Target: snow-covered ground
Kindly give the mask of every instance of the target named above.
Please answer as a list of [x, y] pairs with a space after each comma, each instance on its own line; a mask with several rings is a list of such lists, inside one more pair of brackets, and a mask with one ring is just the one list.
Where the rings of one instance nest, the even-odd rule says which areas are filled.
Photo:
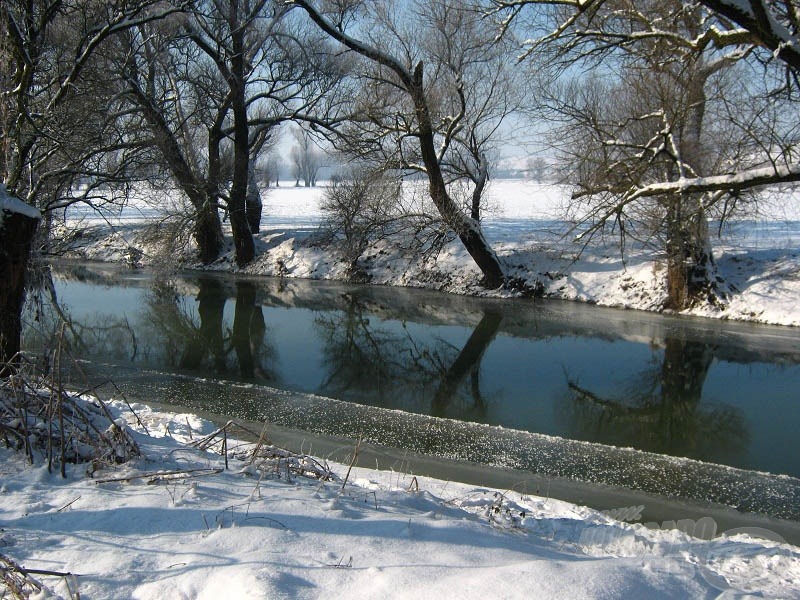
[[[629, 244], [623, 257], [613, 234], [584, 248], [565, 235], [568, 228], [562, 219], [568, 192], [557, 186], [514, 180], [492, 181], [483, 227], [513, 278], [530, 286], [543, 285], [545, 296], [595, 303], [599, 305], [646, 310], [660, 310], [665, 300], [665, 260], [658, 252]], [[714, 241], [719, 272], [732, 291], [725, 306], [701, 305], [685, 312], [696, 315], [795, 326], [800, 325], [800, 197], [788, 192], [764, 199], [752, 219], [730, 223]], [[244, 271], [254, 274], [323, 279], [345, 279], [349, 268], [331, 249], [310, 243], [323, 217], [318, 206], [325, 187], [311, 188], [280, 187], [264, 190], [264, 215], [261, 232], [257, 237], [258, 257]], [[368, 248], [362, 259], [363, 268], [372, 284], [426, 287], [459, 294], [495, 294], [478, 288], [479, 272], [458, 240], [450, 244], [434, 259], [408, 258], [389, 242], [381, 241]], [[161, 249], [143, 235], [141, 225], [172, 200], [164, 191], [153, 191], [120, 213], [98, 219], [94, 213], [85, 216], [80, 237], [71, 243], [74, 254], [83, 258], [118, 261], [140, 257], [143, 264], [158, 260]], [[209, 268], [235, 271], [231, 245], [226, 255]], [[77, 210], [69, 214], [72, 227], [80, 220]]]
[[[230, 438], [228, 470], [218, 452], [186, 445], [211, 433], [215, 426], [195, 416], [161, 413], [144, 406], [112, 403], [111, 411], [134, 428], [142, 456], [117, 467], [97, 470], [88, 478], [86, 465], [69, 466], [66, 479], [48, 471], [42, 456], [32, 468], [21, 455], [0, 449], [0, 554], [11, 557], [54, 594], [61, 597], [162, 599], [221, 598], [702, 598], [767, 597], [800, 598], [800, 550], [756, 529], [717, 533], [711, 520], [676, 524], [697, 537], [680, 532], [673, 523], [644, 525], [624, 521], [636, 517], [636, 506], [610, 515], [551, 499], [424, 478], [405, 472], [379, 472], [330, 463], [334, 478], [329, 481], [287, 473], [287, 459], [249, 460], [232, 458], [246, 449]], [[308, 469], [326, 465], [321, 458]]]
[[[134, 406], [135, 417], [123, 403], [112, 403], [111, 410], [136, 429], [142, 458], [86, 476], [87, 465], [69, 466], [66, 479], [48, 471], [41, 456], [33, 467], [19, 454], [0, 448], [0, 555], [10, 557], [61, 597], [104, 598], [669, 598], [800, 597], [800, 550], [766, 530], [717, 531], [712, 520], [638, 525], [636, 507], [623, 507], [613, 516], [548, 498], [424, 478], [408, 472], [383, 472], [332, 464], [333, 481], [288, 474], [284, 460], [251, 463], [230, 457], [228, 470], [219, 455], [186, 444], [212, 431], [212, 424], [195, 416], [163, 413], [142, 405]], [[662, 299], [660, 259], [642, 250], [628, 255], [623, 263], [614, 247], [593, 246], [575, 262], [575, 247], [561, 239], [556, 224], [563, 192], [551, 186], [499, 181], [491, 187], [497, 211], [486, 219], [487, 229], [508, 266], [522, 279], [545, 281], [548, 295], [632, 308], [657, 309]], [[800, 240], [793, 213], [742, 226], [746, 235], [724, 237], [717, 249], [722, 274], [738, 291], [724, 311], [695, 310], [713, 316], [800, 325], [798, 264]], [[264, 229], [259, 236], [259, 256], [248, 272], [324, 278], [344, 277], [344, 268], [329, 251], [306, 243], [318, 224], [320, 190], [283, 188], [266, 193]], [[380, 247], [370, 249], [369, 272], [374, 283], [427, 286], [460, 293], [478, 293], [476, 270], [456, 244], [447, 247], [434, 264], [413, 263]], [[141, 221], [159, 212], [143, 203], [102, 220], [114, 226], [99, 233], [93, 216], [72, 246], [84, 257], [114, 260], [157, 260], [157, 249], [141, 236]], [[213, 267], [233, 270], [230, 253]], [[237, 450], [236, 442], [229, 440], [229, 453]]]

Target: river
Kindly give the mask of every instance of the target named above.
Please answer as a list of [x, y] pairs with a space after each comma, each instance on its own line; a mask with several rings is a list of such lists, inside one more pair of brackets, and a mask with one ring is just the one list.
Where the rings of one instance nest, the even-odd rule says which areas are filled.
[[609, 309], [572, 302], [462, 297], [418, 290], [287, 279], [252, 278], [203, 272], [158, 273], [106, 265], [56, 263], [52, 271], [57, 308], [40, 292], [41, 303], [31, 301], [30, 316], [39, 318], [25, 333], [25, 348], [41, 353], [58, 312], [67, 319], [66, 338], [77, 361], [72, 377], [88, 372], [92, 384], [109, 378], [131, 398], [343, 438], [357, 438], [422, 455], [446, 458], [717, 503], [800, 521], [800, 393], [800, 332], [796, 329]]

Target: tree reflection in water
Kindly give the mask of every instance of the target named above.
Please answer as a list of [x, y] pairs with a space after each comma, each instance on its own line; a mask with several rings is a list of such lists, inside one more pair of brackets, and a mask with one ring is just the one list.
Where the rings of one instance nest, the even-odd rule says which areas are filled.
[[[344, 310], [319, 314], [315, 320], [323, 351], [323, 367], [327, 374], [319, 392], [333, 397], [364, 398], [370, 404], [422, 413], [483, 421], [486, 415], [486, 404], [480, 392], [480, 362], [485, 351], [498, 331], [501, 320], [500, 313], [487, 312], [461, 350], [441, 338], [424, 343], [414, 337], [405, 322], [380, 320], [374, 307], [370, 307], [368, 301], [353, 294], [343, 294]], [[463, 389], [467, 375], [472, 375], [469, 394]]]
[[274, 379], [274, 375], [265, 370], [262, 361], [262, 353], [270, 354], [274, 356], [275, 352], [268, 349], [265, 343], [266, 326], [262, 307], [256, 301], [256, 286], [249, 282], [239, 280], [236, 284], [236, 299], [234, 320], [231, 338], [231, 344], [236, 354], [241, 376], [247, 378], [258, 378], [268, 380]]
[[730, 406], [701, 404], [704, 383], [714, 358], [713, 347], [703, 342], [667, 337], [661, 361], [631, 380], [623, 399], [604, 398], [568, 378], [567, 383], [573, 398], [572, 411], [573, 425], [580, 439], [593, 439], [600, 442], [633, 447], [654, 452], [713, 461], [716, 456], [744, 451], [748, 437], [745, 421], [738, 409]]
[[[616, 327], [605, 329], [594, 314], [585, 316], [574, 308], [559, 314], [560, 304], [543, 311], [520, 310], [520, 305], [461, 301], [395, 293], [384, 288], [259, 281], [204, 274], [147, 279], [77, 268], [68, 278], [82, 283], [71, 291], [82, 303], [61, 310], [45, 282], [41, 296], [52, 296], [54, 311], [30, 307], [39, 324], [52, 320], [54, 329], [67, 320], [66, 338], [78, 355], [108, 365], [120, 364], [229, 380], [240, 379], [377, 406], [507, 427], [730, 464], [752, 464], [749, 431], [761, 426], [745, 422], [743, 411], [702, 398], [709, 373], [729, 364], [777, 363], [775, 356], [794, 366], [800, 359], [791, 346], [773, 347], [727, 340], [700, 334], [692, 327], [670, 328], [658, 321], [659, 328], [645, 333], [662, 348], [651, 353], [641, 347], [632, 354], [606, 346], [622, 338]], [[609, 359], [633, 356], [618, 365], [623, 380], [610, 381]], [[561, 378], [560, 369], [572, 363], [579, 376]], [[286, 357], [300, 357], [290, 363], [278, 363], [279, 339]], [[638, 362], [643, 355], [653, 357], [650, 364]], [[40, 350], [49, 338], [43, 331]], [[107, 297], [101, 286], [115, 291]]]
[[[214, 278], [201, 277], [197, 281], [199, 289], [197, 296], [199, 321], [199, 327], [190, 326], [188, 330], [191, 336], [183, 340], [183, 351], [178, 365], [180, 369], [198, 370], [204, 367], [210, 367], [213, 373], [223, 373], [227, 371], [224, 343], [223, 327], [224, 309], [226, 301], [221, 282]], [[185, 321], [193, 325], [192, 319], [187, 315], [183, 316]], [[204, 364], [209, 356], [211, 365]], [[180, 346], [180, 340], [176, 345]]]
[[467, 376], [470, 375], [470, 391], [473, 402], [473, 408], [485, 419], [487, 406], [480, 389], [480, 371], [482, 359], [487, 349], [496, 336], [502, 321], [502, 313], [495, 311], [486, 311], [459, 354], [443, 375], [439, 386], [433, 399], [431, 413], [435, 416], [445, 416], [447, 407], [457, 395]]
[[[25, 344], [38, 349], [40, 367], [47, 373], [52, 352], [59, 346], [75, 359], [91, 355], [99, 356], [108, 361], [134, 361], [141, 357], [142, 347], [136, 331], [126, 315], [118, 316], [98, 313], [88, 322], [73, 317], [68, 307], [62, 306], [55, 286], [51, 269], [45, 265], [32, 271], [28, 284], [29, 288], [28, 299], [24, 315], [25, 327]], [[96, 278], [90, 271], [76, 268], [72, 275], [76, 281], [93, 283]], [[62, 361], [62, 368], [69, 371], [73, 361]]]
[[268, 341], [267, 330], [262, 308], [257, 302], [257, 288], [252, 282], [240, 281], [236, 283], [233, 327], [225, 326], [225, 308], [229, 294], [220, 278], [200, 275], [196, 281], [198, 286], [196, 314], [176, 290], [173, 283], [165, 282], [155, 285], [148, 296], [145, 319], [155, 339], [160, 339], [168, 360], [172, 356], [172, 366], [182, 370], [220, 375], [235, 374], [242, 378], [272, 381], [275, 377], [271, 364], [277, 354]]

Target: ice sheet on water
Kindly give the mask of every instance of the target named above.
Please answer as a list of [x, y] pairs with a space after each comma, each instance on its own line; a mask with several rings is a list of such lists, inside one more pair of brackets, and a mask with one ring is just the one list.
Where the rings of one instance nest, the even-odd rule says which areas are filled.
[[533, 474], [622, 487], [668, 497], [720, 504], [748, 512], [760, 513], [783, 519], [800, 520], [800, 480], [792, 477], [745, 470], [704, 462], [505, 428], [409, 413], [347, 402], [310, 394], [286, 391], [259, 385], [246, 385], [181, 376], [151, 374], [143, 376], [131, 375], [115, 382], [132, 398], [147, 397], [153, 402], [171, 403], [173, 398], [182, 398], [186, 408], [255, 421], [267, 421], [273, 425], [337, 438], [362, 439], [368, 442], [425, 456], [471, 462], [476, 464], [518, 470]]

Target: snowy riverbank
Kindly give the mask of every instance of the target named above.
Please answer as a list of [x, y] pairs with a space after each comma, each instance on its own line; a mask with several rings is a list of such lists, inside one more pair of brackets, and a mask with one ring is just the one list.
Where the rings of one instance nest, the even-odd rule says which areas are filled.
[[[568, 226], [561, 220], [567, 193], [562, 188], [516, 180], [493, 181], [484, 228], [513, 278], [532, 287], [541, 286], [546, 297], [581, 301], [606, 306], [659, 311], [665, 299], [663, 256], [651, 249], [629, 244], [623, 258], [612, 234], [605, 242], [597, 241], [580, 252], [581, 246], [564, 237]], [[759, 217], [730, 224], [714, 242], [719, 272], [732, 292], [725, 307], [701, 305], [685, 312], [695, 315], [794, 326], [800, 325], [800, 204], [793, 195], [788, 194], [763, 201]], [[346, 279], [348, 266], [330, 249], [311, 243], [322, 217], [318, 202], [325, 189], [283, 187], [264, 191], [265, 210], [261, 233], [257, 234], [257, 259], [244, 271], [258, 275], [323, 279]], [[145, 235], [142, 224], [163, 211], [163, 192], [152, 192], [119, 213], [99, 217], [69, 213], [71, 226], [79, 225], [80, 235], [71, 237], [70, 256], [95, 260], [124, 261], [134, 258], [143, 265], [160, 261], [158, 245]], [[434, 259], [409, 258], [385, 240], [368, 248], [361, 263], [367, 277], [372, 284], [423, 287], [461, 294], [499, 294], [478, 288], [479, 272], [458, 242], [451, 243]], [[230, 245], [226, 254], [208, 269], [236, 271]], [[185, 265], [193, 266], [189, 254]]]
[[[86, 465], [68, 466], [66, 479], [47, 471], [42, 455], [31, 468], [21, 454], [0, 448], [0, 554], [14, 560], [58, 596], [89, 598], [533, 598], [705, 598], [758, 596], [800, 599], [800, 551], [772, 531], [740, 528], [725, 535], [711, 518], [699, 512], [689, 521], [637, 524], [638, 507], [622, 506], [612, 515], [542, 496], [416, 476], [411, 470], [379, 471], [331, 463], [331, 481], [289, 473], [283, 458], [251, 463], [231, 455], [246, 449], [229, 439], [228, 469], [217, 448], [202, 451], [190, 443], [213, 431], [213, 424], [196, 416], [161, 412], [147, 406], [112, 403], [110, 409], [129, 424], [143, 454], [127, 463], [88, 474]], [[563, 194], [551, 186], [499, 181], [493, 184], [496, 212], [486, 219], [487, 232], [514, 275], [522, 280], [543, 282], [547, 296], [653, 311], [663, 302], [660, 257], [644, 249], [630, 249], [624, 264], [613, 244], [592, 246], [576, 261], [576, 247], [562, 239], [563, 225], [556, 222]], [[724, 310], [698, 306], [693, 314], [800, 326], [800, 238], [796, 215], [773, 213], [767, 220], [739, 224], [717, 244], [718, 265], [728, 284], [737, 290]], [[259, 259], [246, 270], [254, 274], [335, 279], [345, 277], [345, 267], [326, 250], [308, 243], [319, 223], [319, 190], [283, 188], [265, 194], [265, 221], [258, 237]], [[387, 245], [370, 248], [365, 266], [372, 283], [428, 287], [463, 294], [479, 293], [476, 270], [455, 243], [431, 263], [409, 261]], [[71, 244], [73, 255], [100, 260], [159, 262], [158, 247], [144, 237], [143, 221], [159, 211], [142, 202], [103, 219], [87, 216]], [[235, 271], [230, 252], [211, 268]]]
[[40, 457], [34, 467], [27, 466], [22, 455], [2, 450], [0, 495], [0, 551], [30, 570], [73, 574], [67, 578], [49, 574], [32, 574], [62, 598], [79, 591], [81, 598], [467, 598], [696, 598], [739, 597], [746, 592], [771, 597], [800, 598], [800, 549], [749, 536], [747, 530], [731, 537], [715, 532], [711, 520], [679, 524], [706, 539], [688, 536], [664, 523], [656, 530], [619, 520], [635, 516], [636, 507], [611, 516], [553, 499], [418, 477], [408, 472], [382, 472], [330, 464], [335, 479], [328, 481], [287, 473], [286, 460], [244, 461], [231, 456], [246, 449], [230, 439], [228, 470], [218, 452], [202, 451], [186, 444], [212, 432], [215, 427], [198, 417], [160, 412], [135, 404], [136, 417], [120, 402], [110, 408], [138, 430], [134, 435], [143, 455], [127, 464], [86, 475], [86, 465], [70, 466], [66, 480], [48, 472]]

